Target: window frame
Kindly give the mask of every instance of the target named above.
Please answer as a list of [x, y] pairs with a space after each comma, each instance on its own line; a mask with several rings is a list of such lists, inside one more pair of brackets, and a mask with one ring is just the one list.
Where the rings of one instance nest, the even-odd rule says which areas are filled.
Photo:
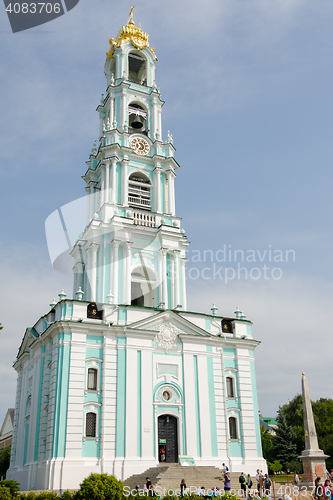
[[[96, 392], [98, 389], [98, 370], [96, 367], [88, 366], [87, 375], [87, 390]], [[90, 371], [94, 371], [94, 386], [93, 388], [89, 386], [90, 379], [89, 374]]]
[[[98, 414], [96, 411], [89, 409], [89, 410], [85, 412], [85, 413], [84, 434], [85, 438], [91, 439], [95, 439], [98, 438]], [[88, 415], [94, 415], [95, 419], [95, 436], [87, 435], [87, 419]]]

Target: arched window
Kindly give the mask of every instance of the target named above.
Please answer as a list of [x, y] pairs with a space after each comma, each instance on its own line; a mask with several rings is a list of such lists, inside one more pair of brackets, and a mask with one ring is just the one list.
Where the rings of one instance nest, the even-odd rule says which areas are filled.
[[131, 276], [131, 305], [139, 306], [152, 307], [156, 307], [156, 279], [152, 270], [147, 267], [143, 265], [136, 268], [132, 271]]
[[226, 378], [227, 396], [229, 398], [233, 398], [235, 397], [234, 386], [234, 380], [232, 377], [228, 377]]
[[97, 389], [97, 370], [93, 368], [89, 368], [88, 371], [87, 389], [96, 391]]
[[138, 104], [134, 103], [130, 103], [128, 106], [128, 122], [130, 130], [128, 131], [131, 133], [138, 132], [142, 133], [147, 134], [147, 113], [143, 107]]
[[129, 206], [138, 207], [145, 210], [151, 210], [151, 186], [150, 181], [143, 173], [137, 172], [130, 175], [129, 179], [128, 200]]
[[90, 412], [86, 414], [86, 437], [96, 437], [96, 422], [97, 418], [96, 413]]
[[128, 78], [131, 82], [146, 86], [147, 85], [146, 64], [146, 59], [136, 53], [131, 52], [128, 56], [128, 66], [129, 70], [128, 74]]
[[238, 438], [237, 427], [237, 421], [235, 417], [229, 417], [229, 431], [230, 439], [236, 439]]

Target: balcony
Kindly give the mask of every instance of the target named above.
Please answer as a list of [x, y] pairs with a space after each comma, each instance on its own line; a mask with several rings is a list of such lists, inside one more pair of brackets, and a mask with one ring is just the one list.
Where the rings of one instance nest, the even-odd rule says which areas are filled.
[[133, 216], [134, 224], [137, 225], [149, 227], [156, 227], [156, 220], [155, 215], [145, 212], [143, 212], [133, 211]]

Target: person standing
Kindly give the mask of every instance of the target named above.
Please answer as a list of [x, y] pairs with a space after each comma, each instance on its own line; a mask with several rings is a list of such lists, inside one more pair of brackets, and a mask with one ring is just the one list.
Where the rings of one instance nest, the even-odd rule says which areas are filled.
[[182, 479], [180, 485], [181, 498], [182, 497], [185, 495], [185, 494], [187, 486], [186, 487], [185, 479]]
[[299, 477], [296, 471], [294, 478], [294, 483], [297, 488], [299, 485]]
[[231, 480], [230, 475], [227, 471], [224, 476], [224, 490], [228, 492], [230, 491], [231, 487]]
[[259, 495], [260, 497], [260, 472], [258, 468], [256, 472], [257, 489]]
[[246, 494], [246, 479], [244, 474], [243, 471], [239, 477], [239, 481], [242, 492], [242, 494], [245, 498]]
[[269, 474], [265, 474], [263, 482], [263, 486], [264, 494], [265, 496], [269, 496], [270, 494], [271, 485], [271, 481], [268, 475]]
[[246, 485], [248, 489], [248, 496], [251, 497], [251, 489], [253, 484], [250, 474], [247, 475]]

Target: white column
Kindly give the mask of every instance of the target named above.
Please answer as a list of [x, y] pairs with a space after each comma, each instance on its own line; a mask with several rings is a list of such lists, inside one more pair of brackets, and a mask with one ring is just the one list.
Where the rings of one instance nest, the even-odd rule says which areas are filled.
[[127, 174], [128, 160], [123, 160], [122, 163], [122, 205], [127, 206], [128, 206], [128, 185]]
[[114, 97], [110, 97], [110, 105], [109, 109], [110, 115], [110, 120], [111, 128], [113, 128], [114, 114], [114, 102], [115, 98]]
[[98, 244], [94, 243], [92, 243], [89, 248], [88, 251], [88, 268], [87, 270], [88, 278], [90, 286], [90, 301], [92, 302], [96, 301], [96, 292], [97, 264], [97, 253], [99, 246]]
[[102, 135], [102, 131], [104, 122], [104, 116], [101, 112], [99, 115], [100, 120], [99, 131], [99, 139]]
[[169, 273], [170, 277], [170, 284], [171, 294], [170, 292], [171, 300], [171, 304], [169, 304], [169, 308], [173, 308], [172, 309], [177, 305], [175, 302], [175, 285], [174, 287], [175, 281], [174, 282], [175, 277], [175, 273], [174, 256], [172, 253], [169, 254], [170, 260], [169, 259], [170, 265]]
[[171, 215], [175, 215], [175, 203], [174, 184], [175, 173], [171, 170], [168, 170], [168, 186], [169, 190], [168, 194], [169, 208], [169, 213], [171, 213]]
[[155, 187], [154, 196], [154, 211], [158, 213], [161, 213], [161, 179], [160, 175], [161, 169], [159, 165], [157, 165], [154, 170], [154, 183]]
[[182, 292], [182, 308], [185, 312], [187, 310], [187, 306], [186, 289], [186, 283], [185, 268], [186, 258], [181, 258], [181, 272]]
[[162, 110], [161, 108], [158, 108], [158, 128], [160, 136], [159, 136], [161, 141], [162, 139], [162, 122], [161, 118]]
[[101, 171], [101, 175], [100, 190], [100, 205], [99, 209], [103, 206], [105, 198], [105, 171], [102, 167]]
[[137, 399], [138, 396], [137, 391], [137, 384], [132, 381], [136, 380], [137, 368], [137, 349], [127, 347], [126, 376], [126, 423], [125, 427], [126, 437], [125, 441], [126, 450], [125, 454], [127, 459], [131, 458], [137, 461], [137, 438], [138, 434], [137, 423], [137, 406], [138, 408]]
[[110, 199], [110, 191], [109, 187], [110, 183], [110, 163], [108, 162], [106, 162], [105, 167], [105, 185], [104, 190], [105, 188], [105, 195], [104, 200], [105, 198], [105, 203], [109, 203]]
[[162, 302], [164, 302], [165, 306], [165, 308], [168, 308], [168, 303], [167, 284], [167, 266], [166, 259], [167, 251], [166, 249], [162, 249], [162, 298]]
[[119, 243], [121, 243], [117, 240], [113, 240], [111, 245], [112, 263], [112, 294], [114, 295], [114, 299], [113, 300], [116, 305], [118, 304], [118, 255]]
[[126, 262], [125, 267], [124, 265], [126, 276], [125, 274], [125, 279], [123, 280], [124, 284], [124, 288], [125, 304], [131, 304], [131, 247], [132, 243], [130, 242], [126, 242], [125, 244], [126, 258]]
[[152, 113], [152, 117], [153, 121], [152, 126], [152, 134], [153, 142], [156, 138], [156, 132], [158, 127], [157, 123], [157, 104], [156, 99], [153, 99], [152, 106], [153, 106]]
[[207, 370], [207, 354], [200, 354], [197, 356], [198, 364], [198, 383], [199, 401], [200, 429], [201, 443], [202, 459], [211, 459], [211, 431], [210, 426], [209, 403], [208, 371]]
[[[142, 439], [142, 457], [146, 459], [152, 459], [155, 452], [153, 445], [153, 420], [154, 416], [152, 411], [146, 411], [147, 408], [153, 408], [153, 394], [151, 389], [153, 384], [152, 375], [152, 351], [147, 349], [142, 349], [141, 375], [142, 387], [141, 385], [142, 392], [141, 396], [142, 400], [141, 402], [142, 412], [142, 427], [141, 431]], [[157, 422], [155, 422], [156, 426]]]
[[[184, 382], [185, 412], [186, 430], [187, 450], [187, 454], [196, 457], [198, 456], [197, 435], [197, 431], [195, 395], [195, 379], [196, 375], [194, 371], [193, 355], [189, 353], [184, 352]], [[185, 350], [185, 343], [184, 348]]]
[[93, 214], [93, 187], [90, 185], [85, 188], [86, 189], [87, 197], [87, 212], [86, 223], [88, 224]]
[[174, 288], [175, 292], [174, 296], [175, 300], [175, 307], [176, 307], [181, 304], [180, 303], [180, 289], [179, 268], [179, 260], [180, 250], [175, 250], [174, 253], [175, 257], [174, 262]]
[[115, 204], [116, 200], [116, 159], [112, 157], [111, 164], [111, 204]]
[[101, 472], [106, 473], [110, 471], [111, 463], [109, 462], [115, 458], [116, 426], [116, 394], [117, 352], [115, 346], [115, 340], [104, 335], [104, 348], [102, 368], [102, 403], [101, 426]]
[[123, 89], [121, 97], [121, 102], [122, 116], [121, 118], [122, 130], [124, 130], [124, 126], [126, 121], [127, 121], [127, 117], [126, 100], [126, 91], [124, 90]]

